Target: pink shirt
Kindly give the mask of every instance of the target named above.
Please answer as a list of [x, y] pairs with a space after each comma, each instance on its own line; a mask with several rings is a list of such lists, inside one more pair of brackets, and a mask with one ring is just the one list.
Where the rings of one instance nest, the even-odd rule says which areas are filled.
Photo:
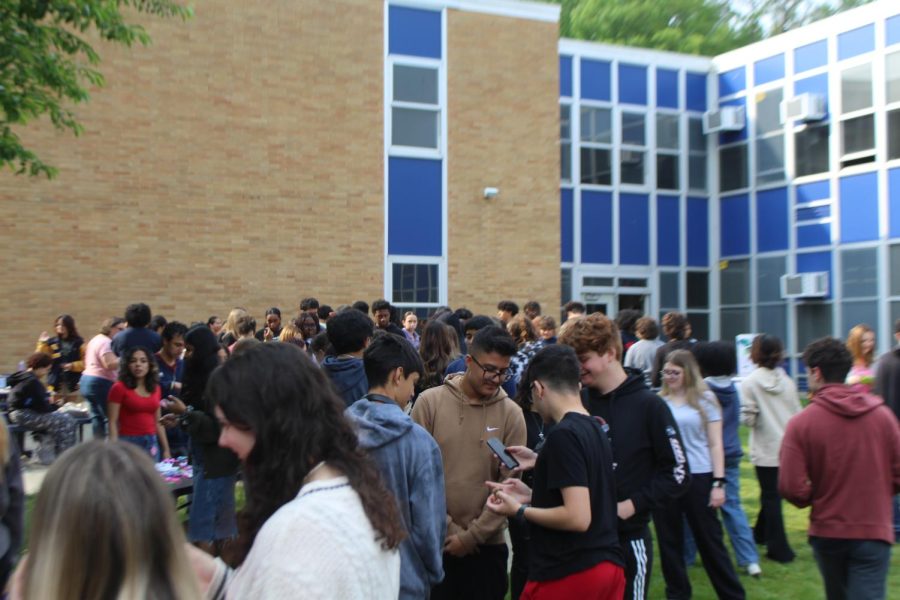
[[117, 381], [117, 370], [104, 368], [100, 357], [107, 353], [112, 353], [111, 344], [111, 338], [102, 334], [98, 334], [88, 342], [85, 352], [85, 368], [82, 375], [98, 377], [112, 381]]

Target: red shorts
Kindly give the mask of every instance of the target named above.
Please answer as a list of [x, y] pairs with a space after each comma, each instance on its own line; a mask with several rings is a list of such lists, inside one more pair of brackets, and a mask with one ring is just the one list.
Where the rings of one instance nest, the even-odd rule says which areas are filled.
[[621, 600], [625, 590], [625, 578], [623, 568], [609, 561], [604, 561], [590, 568], [559, 579], [539, 582], [533, 581], [528, 581], [519, 600], [569, 600], [575, 598], [586, 600]]

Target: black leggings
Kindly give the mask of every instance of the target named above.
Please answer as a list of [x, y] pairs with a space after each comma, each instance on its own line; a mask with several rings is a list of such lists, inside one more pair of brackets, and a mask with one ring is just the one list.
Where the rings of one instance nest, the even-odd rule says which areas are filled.
[[788, 542], [784, 527], [782, 512], [782, 500], [778, 492], [778, 467], [764, 467], [756, 466], [755, 469], [760, 488], [760, 508], [754, 528], [754, 538], [757, 544], [766, 544], [768, 558], [783, 563], [792, 561], [795, 555]]

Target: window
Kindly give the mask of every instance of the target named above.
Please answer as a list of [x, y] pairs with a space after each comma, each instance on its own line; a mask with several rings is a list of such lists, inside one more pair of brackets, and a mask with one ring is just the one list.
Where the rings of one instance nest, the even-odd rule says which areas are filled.
[[841, 287], [843, 299], [842, 306], [842, 318], [841, 335], [846, 335], [850, 328], [860, 323], [865, 323], [878, 331], [878, 284], [877, 280], [878, 266], [877, 248], [846, 249], [841, 252]]
[[561, 289], [561, 302], [563, 305], [572, 300], [572, 270], [569, 268], [563, 268], [561, 271], [561, 277], [560, 281]]
[[795, 161], [796, 173], [797, 177], [827, 172], [829, 168], [829, 123], [817, 125], [808, 125], [796, 131], [795, 136]]
[[781, 256], [758, 258], [756, 262], [756, 276], [755, 280], [757, 296], [756, 309], [756, 317], [757, 329], [775, 335], [786, 342], [787, 338], [787, 303], [781, 298], [780, 283], [780, 277], [786, 273], [786, 256]]
[[[664, 271], [659, 273], [660, 283], [660, 317], [668, 312], [680, 310], [680, 296], [679, 273]], [[661, 326], [661, 318], [658, 320]], [[665, 337], [661, 333], [661, 338]]]
[[896, 52], [886, 56], [886, 101], [888, 104], [896, 102], [900, 102], [900, 52]]
[[874, 114], [869, 114], [842, 121], [842, 166], [847, 166], [874, 161]]
[[720, 302], [722, 307], [720, 313], [720, 327], [722, 339], [728, 340], [733, 339], [736, 335], [750, 332], [751, 321], [750, 296], [751, 289], [750, 282], [750, 260], [730, 260], [720, 274]]
[[707, 272], [697, 272], [691, 271], [687, 273], [687, 309], [704, 309], [709, 308], [709, 278]]
[[890, 264], [890, 296], [900, 296], [900, 244], [890, 245], [889, 252]]
[[832, 334], [832, 305], [828, 303], [813, 302], [808, 303], [798, 304], [796, 313], [797, 319], [797, 348], [802, 351], [808, 344], [817, 339]]
[[560, 177], [563, 182], [570, 182], [571, 180], [571, 115], [571, 106], [564, 104], [560, 106], [560, 160], [561, 170]]
[[870, 63], [843, 70], [841, 77], [841, 87], [842, 115], [861, 110], [872, 108], [873, 101], [872, 84], [872, 72]]
[[640, 185], [644, 184], [646, 134], [645, 117], [644, 113], [621, 112], [621, 139], [622, 147], [620, 153], [620, 183]]
[[757, 95], [756, 108], [757, 112], [756, 125], [756, 181], [758, 185], [781, 181], [785, 179], [784, 159], [784, 136], [780, 118], [780, 106], [783, 99], [783, 91], [780, 87]]
[[656, 130], [657, 152], [656, 156], [657, 188], [662, 189], [675, 190], [679, 189], [679, 153], [680, 149], [679, 118], [677, 114], [670, 114], [658, 113], [656, 117]]
[[887, 116], [888, 138], [888, 159], [896, 159], [900, 158], [900, 109], [896, 109], [888, 112]]
[[585, 184], [604, 185], [612, 185], [612, 113], [610, 108], [590, 107], [582, 106], [580, 112], [580, 138], [581, 182]]
[[392, 267], [393, 279], [392, 302], [396, 304], [435, 304], [439, 302], [439, 266], [435, 264], [405, 264], [395, 263]]
[[397, 146], [431, 149], [438, 150], [440, 141], [439, 68], [393, 64], [393, 74], [391, 144]]
[[841, 74], [841, 166], [845, 167], [875, 161], [875, 146], [873, 100], [872, 72], [871, 63], [845, 69]]
[[719, 153], [720, 163], [719, 167], [720, 185], [720, 192], [726, 192], [741, 189], [748, 187], [747, 158], [747, 145], [743, 143], [741, 144], [720, 148]]
[[691, 117], [688, 119], [689, 159], [688, 187], [691, 189], [705, 192], [707, 189], [707, 155], [706, 151], [707, 145], [705, 136], [703, 133], [701, 117]]

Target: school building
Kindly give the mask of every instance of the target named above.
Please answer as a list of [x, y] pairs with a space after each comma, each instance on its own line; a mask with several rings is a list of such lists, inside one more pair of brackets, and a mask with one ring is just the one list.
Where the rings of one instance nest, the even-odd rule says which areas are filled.
[[61, 311], [73, 313], [87, 338], [101, 319], [140, 299], [167, 317], [190, 321], [243, 304], [257, 314], [274, 304], [291, 314], [302, 296], [315, 295], [331, 305], [379, 297], [425, 312], [444, 304], [492, 313], [498, 299], [538, 300], [551, 315], [570, 298], [611, 314], [632, 306], [657, 316], [674, 309], [689, 313], [695, 337], [713, 339], [766, 330], [783, 338], [792, 356], [791, 371], [802, 372], [796, 357], [809, 340], [828, 334], [843, 336], [855, 323], [866, 322], [877, 330], [880, 351], [889, 347], [892, 322], [900, 316], [900, 6], [882, 0], [713, 59], [558, 38], [559, 6], [510, 0], [345, 0], [251, 4], [219, 0], [202, 3], [190, 23], [143, 19], [155, 42], [150, 48], [122, 49], [100, 45], [107, 85], [76, 110], [87, 129], [78, 140], [34, 123], [21, 133], [61, 174], [52, 182], [0, 174], [4, 232], [0, 235], [7, 276], [0, 307], [13, 316], [0, 345], [8, 369]]

